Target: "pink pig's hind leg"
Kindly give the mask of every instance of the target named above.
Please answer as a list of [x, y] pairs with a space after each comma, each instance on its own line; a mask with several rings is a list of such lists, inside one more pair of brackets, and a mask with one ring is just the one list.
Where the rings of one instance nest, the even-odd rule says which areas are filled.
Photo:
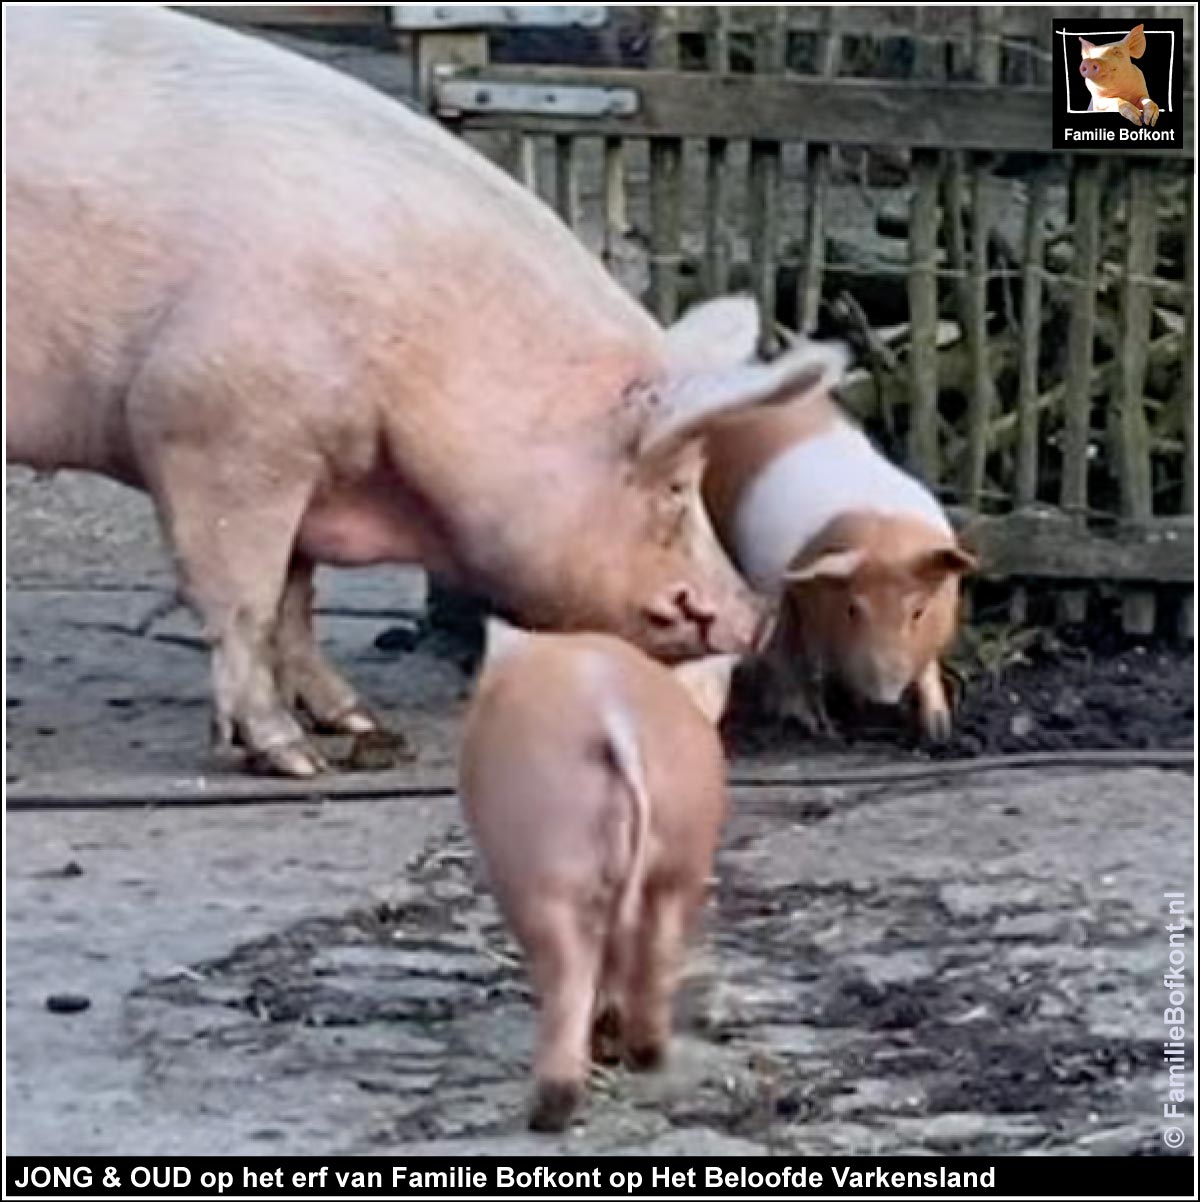
[[378, 731], [380, 723], [352, 687], [327, 660], [316, 641], [312, 623], [313, 579], [314, 564], [304, 556], [294, 555], [289, 566], [275, 633], [275, 647], [279, 685], [284, 698], [304, 709], [320, 730], [358, 735]]
[[589, 923], [584, 908], [569, 898], [544, 902], [534, 926], [522, 935], [530, 958], [539, 1005], [537, 1043], [535, 1058], [535, 1093], [528, 1126], [535, 1131], [555, 1132], [564, 1130], [584, 1099], [590, 1065], [589, 1036], [601, 968], [602, 948], [600, 934]]

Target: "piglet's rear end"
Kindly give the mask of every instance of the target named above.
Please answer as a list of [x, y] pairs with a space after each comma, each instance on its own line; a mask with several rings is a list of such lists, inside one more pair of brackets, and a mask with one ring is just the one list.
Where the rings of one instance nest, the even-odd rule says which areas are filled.
[[617, 638], [599, 635], [534, 635], [492, 622], [484, 671], [468, 719], [461, 760], [461, 795], [499, 906], [526, 955], [540, 1007], [535, 1064], [536, 1092], [529, 1125], [539, 1130], [562, 1130], [582, 1100], [591, 1058], [623, 1058], [634, 1068], [655, 1067], [665, 1055], [671, 1024], [671, 1005], [685, 936], [701, 909], [726, 808], [723, 752], [713, 724], [723, 707], [732, 659], [718, 656], [669, 670]]

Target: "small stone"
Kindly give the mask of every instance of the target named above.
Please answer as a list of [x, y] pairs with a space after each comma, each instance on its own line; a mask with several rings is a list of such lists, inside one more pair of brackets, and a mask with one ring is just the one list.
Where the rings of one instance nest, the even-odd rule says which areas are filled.
[[1010, 732], [1014, 737], [1021, 738], [1028, 736], [1033, 731], [1035, 724], [1033, 717], [1029, 712], [1023, 710], [1013, 716], [1010, 722]]
[[85, 995], [77, 994], [61, 993], [47, 996], [45, 1003], [47, 1009], [53, 1013], [67, 1014], [81, 1012], [88, 1009], [91, 1004], [91, 999]]

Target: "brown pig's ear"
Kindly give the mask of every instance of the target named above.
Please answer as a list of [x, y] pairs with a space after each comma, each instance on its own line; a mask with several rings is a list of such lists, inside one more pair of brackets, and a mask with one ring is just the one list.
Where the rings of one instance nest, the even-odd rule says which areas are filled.
[[957, 546], [944, 546], [922, 554], [914, 563], [913, 568], [914, 575], [932, 583], [940, 583], [948, 574], [962, 575], [977, 569], [979, 561], [975, 556]]
[[847, 580], [861, 566], [866, 557], [865, 552], [860, 549], [828, 551], [805, 563], [798, 564], [787, 571], [783, 578], [785, 583], [804, 583], [822, 580]]
[[1081, 49], [1085, 58], [1095, 49], [1094, 44], [1080, 36]]
[[1146, 41], [1143, 24], [1137, 24], [1123, 40], [1127, 47], [1132, 58], [1141, 58], [1146, 48]]

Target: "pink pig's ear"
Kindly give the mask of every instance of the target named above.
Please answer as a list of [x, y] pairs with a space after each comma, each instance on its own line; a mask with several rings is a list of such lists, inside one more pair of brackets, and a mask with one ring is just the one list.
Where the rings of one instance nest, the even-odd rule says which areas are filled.
[[1084, 57], [1088, 57], [1095, 48], [1094, 44], [1080, 36], [1081, 49]]
[[951, 574], [961, 575], [972, 571], [978, 567], [978, 558], [956, 546], [946, 546], [921, 554], [912, 566], [913, 574], [919, 578], [936, 584]]
[[1131, 58], [1141, 58], [1146, 48], [1146, 41], [1143, 24], [1137, 24], [1122, 41], [1128, 47]]

